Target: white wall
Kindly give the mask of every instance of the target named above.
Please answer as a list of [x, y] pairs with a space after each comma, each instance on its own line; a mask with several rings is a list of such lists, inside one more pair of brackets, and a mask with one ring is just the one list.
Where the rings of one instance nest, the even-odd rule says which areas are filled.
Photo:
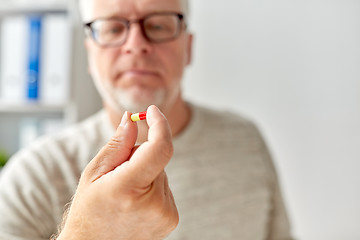
[[191, 28], [195, 33], [194, 62], [187, 72], [184, 84], [185, 96], [194, 101], [218, 108], [226, 108], [242, 113], [255, 120], [263, 132], [275, 158], [293, 225], [293, 232], [297, 239], [318, 240], [360, 239], [360, 50], [360, 0], [225, 0], [219, 1], [191, 0]]

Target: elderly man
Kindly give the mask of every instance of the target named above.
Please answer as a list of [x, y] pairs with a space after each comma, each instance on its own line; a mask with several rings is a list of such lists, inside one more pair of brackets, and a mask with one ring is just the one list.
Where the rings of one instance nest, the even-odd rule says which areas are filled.
[[[90, 72], [103, 99], [104, 110], [75, 126], [54, 137], [45, 138], [14, 156], [2, 174], [0, 194], [0, 239], [9, 239], [58, 239], [217, 239], [291, 239], [288, 222], [275, 171], [263, 140], [254, 125], [242, 117], [227, 113], [213, 111], [185, 102], [181, 94], [181, 81], [184, 69], [191, 62], [192, 36], [186, 29], [187, 2], [178, 0], [83, 0], [79, 4], [87, 37], [85, 42], [88, 53]], [[135, 123], [130, 120], [130, 113], [147, 110], [147, 120]], [[54, 236], [58, 225], [61, 230]]]

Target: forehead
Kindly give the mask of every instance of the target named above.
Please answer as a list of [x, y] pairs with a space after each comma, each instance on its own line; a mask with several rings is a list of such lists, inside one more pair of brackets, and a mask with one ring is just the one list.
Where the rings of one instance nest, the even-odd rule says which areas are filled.
[[149, 13], [165, 11], [171, 11], [180, 12], [182, 11], [181, 4], [181, 0], [92, 0], [85, 3], [90, 5], [85, 6], [86, 18], [91, 18], [87, 20], [103, 17], [118, 16], [129, 18], [136, 18], [141, 17]]

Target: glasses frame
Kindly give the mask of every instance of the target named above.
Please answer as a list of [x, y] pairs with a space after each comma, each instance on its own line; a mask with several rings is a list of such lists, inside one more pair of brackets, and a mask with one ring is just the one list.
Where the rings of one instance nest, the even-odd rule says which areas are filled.
[[[139, 23], [142, 33], [146, 40], [152, 43], [162, 43], [171, 41], [179, 37], [179, 36], [184, 29], [186, 29], [185, 17], [184, 14], [177, 12], [172, 12], [160, 12], [152, 13], [147, 15], [142, 18], [131, 20], [125, 18], [117, 17], [103, 18], [99, 18], [89, 22], [83, 24], [86, 35], [90, 37], [98, 46], [103, 47], [117, 47], [123, 45], [127, 41], [131, 25], [131, 24], [135, 23]], [[148, 18], [155, 16], [160, 16], [162, 15], [172, 15], [178, 17], [178, 24], [176, 33], [170, 38], [163, 39], [159, 40], [155, 40], [149, 37], [146, 32], [145, 28], [144, 23]], [[127, 31], [123, 41], [118, 43], [112, 44], [103, 44], [97, 41], [95, 35], [95, 31], [92, 26], [95, 23], [101, 20], [113, 20], [125, 23]]]

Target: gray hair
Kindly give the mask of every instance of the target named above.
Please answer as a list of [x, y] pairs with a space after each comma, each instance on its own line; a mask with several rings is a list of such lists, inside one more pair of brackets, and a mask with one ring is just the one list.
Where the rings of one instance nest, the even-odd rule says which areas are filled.
[[[80, 15], [82, 20], [88, 20], [90, 19], [89, 12], [89, 6], [92, 6], [89, 4], [91, 4], [89, 0], [79, 0], [79, 5]], [[189, 15], [189, 0], [181, 0], [181, 3], [182, 11], [185, 17], [185, 20]]]

